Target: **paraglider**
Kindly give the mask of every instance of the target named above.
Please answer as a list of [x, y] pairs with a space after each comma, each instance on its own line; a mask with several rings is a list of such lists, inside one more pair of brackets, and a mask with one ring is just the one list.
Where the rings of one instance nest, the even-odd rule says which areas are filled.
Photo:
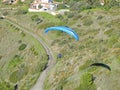
[[111, 69], [108, 65], [101, 63], [94, 63], [89, 66], [100, 66], [105, 68], [109, 70], [110, 72], [111, 70]]
[[62, 31], [67, 33], [76, 39], [77, 42], [79, 39], [79, 37], [76, 32], [72, 29], [66, 26], [56, 26], [54, 27], [50, 27], [45, 30], [45, 33], [48, 33], [48, 31], [55, 30]]
[[58, 58], [62, 58], [62, 54], [58, 54], [57, 57]]

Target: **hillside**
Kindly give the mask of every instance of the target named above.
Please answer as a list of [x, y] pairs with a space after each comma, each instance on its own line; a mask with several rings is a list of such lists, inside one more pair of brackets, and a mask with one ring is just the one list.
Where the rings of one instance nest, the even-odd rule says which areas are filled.
[[0, 22], [0, 90], [13, 90], [15, 85], [18, 85], [18, 88], [21, 90], [29, 90], [32, 84], [33, 85], [35, 83], [40, 74], [44, 69], [46, 67], [47, 61], [48, 58], [44, 49], [40, 43], [34, 38], [30, 35], [26, 33], [19, 28], [17, 27], [13, 24], [4, 19], [1, 19]]
[[[17, 5], [4, 5], [6, 6], [1, 5], [1, 8], [5, 7], [6, 8], [17, 8], [15, 9], [1, 9], [0, 12], [7, 18], [23, 27], [29, 31], [34, 33], [44, 40], [52, 50], [54, 54], [56, 60], [56, 64], [54, 66], [52, 70], [50, 70], [48, 76], [45, 81], [44, 86], [44, 90], [120, 90], [120, 78], [119, 80], [120, 72], [120, 68], [119, 70], [120, 62], [120, 14], [119, 16], [120, 11], [119, 6], [120, 8], [120, 0], [115, 1], [111, 0], [107, 2], [105, 6], [100, 6], [98, 1], [91, 4], [87, 1], [94, 1], [92, 0], [69, 0], [71, 1], [65, 0], [67, 1], [63, 3], [58, 6], [58, 10], [63, 9], [69, 9], [70, 11], [63, 14], [58, 14], [57, 16], [53, 16], [45, 12], [32, 13], [27, 11], [29, 0], [25, 3], [21, 3]], [[0, 76], [0, 80], [2, 88], [8, 89], [10, 86], [11, 90], [12, 90], [15, 84], [18, 83], [20, 87], [19, 90], [28, 90], [32, 87], [42, 71], [47, 62], [47, 57], [45, 52], [41, 45], [34, 38], [18, 29], [15, 25], [11, 25], [6, 19], [0, 19], [0, 71], [1, 69]], [[45, 28], [52, 26], [57, 26], [62, 25], [68, 26], [76, 31], [80, 37], [80, 41], [75, 41], [75, 39], [69, 35], [65, 33], [57, 31], [52, 31], [47, 34], [44, 33]], [[107, 68], [99, 66], [89, 66], [94, 63], [102, 63], [109, 66], [111, 70], [108, 70]], [[58, 53], [62, 55], [62, 58], [57, 58]], [[22, 73], [21, 76], [14, 76]], [[23, 46], [23, 50], [19, 50]], [[66, 7], [66, 2], [69, 7]], [[62, 0], [55, 0], [58, 1]], [[12, 61], [15, 60], [16, 62]]]
[[[60, 53], [64, 56], [60, 59], [57, 59], [57, 63], [54, 68], [50, 73], [47, 79], [45, 84], [46, 84], [45, 90], [97, 90], [118, 90], [120, 89], [119, 84], [119, 76], [120, 68], [119, 70], [120, 62], [120, 55], [119, 57], [120, 51], [120, 30], [119, 32], [120, 25], [119, 20], [120, 22], [120, 18], [119, 14], [120, 10], [116, 8], [116, 10], [112, 9], [108, 11], [103, 10], [99, 9], [88, 10], [80, 13], [75, 16], [72, 17], [70, 21], [73, 21], [78, 15], [79, 19], [78, 17], [75, 22], [71, 27], [78, 33], [80, 37], [80, 41], [76, 42], [73, 38], [68, 35], [64, 34], [66, 33], [61, 33], [61, 34], [58, 38], [54, 38], [53, 42], [52, 40], [51, 42], [51, 46], [55, 52], [56, 54]], [[101, 67], [91, 67], [89, 66], [93, 63], [103, 63], [109, 65], [111, 69], [111, 71]], [[92, 81], [92, 79], [94, 76], [96, 80]]]

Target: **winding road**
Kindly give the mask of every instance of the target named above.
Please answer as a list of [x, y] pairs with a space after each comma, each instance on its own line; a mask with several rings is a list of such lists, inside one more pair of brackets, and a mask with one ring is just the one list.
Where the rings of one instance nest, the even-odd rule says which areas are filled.
[[6, 17], [5, 20], [8, 20], [6, 21], [12, 24], [23, 31], [32, 36], [37, 40], [38, 40], [41, 45], [42, 43], [42, 45], [46, 51], [46, 52], [49, 57], [48, 64], [47, 63], [47, 68], [41, 73], [39, 78], [38, 79], [36, 83], [31, 89], [32, 90], [44, 90], [44, 86], [45, 78], [47, 77], [48, 73], [52, 68], [55, 64], [55, 60], [54, 59], [53, 54], [50, 49], [47, 45], [39, 36], [32, 32], [31, 32], [25, 28], [14, 21], [8, 17]]

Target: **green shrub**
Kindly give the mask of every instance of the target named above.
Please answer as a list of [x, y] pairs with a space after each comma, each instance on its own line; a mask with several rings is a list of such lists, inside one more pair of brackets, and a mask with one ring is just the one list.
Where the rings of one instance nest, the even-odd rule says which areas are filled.
[[38, 54], [38, 52], [36, 51], [34, 51], [34, 55], [37, 56]]
[[57, 15], [56, 16], [56, 17], [62, 20], [63, 19], [65, 18], [61, 15], [59, 14]]
[[17, 31], [21, 30], [17, 27], [14, 29]]
[[38, 25], [40, 23], [44, 21], [40, 18], [36, 18], [35, 21]]
[[38, 52], [36, 51], [34, 46], [33, 45], [30, 49], [33, 54], [37, 56], [38, 54]]
[[104, 16], [100, 15], [97, 17], [97, 20], [101, 20], [103, 17]]
[[3, 11], [3, 15], [6, 16], [9, 14], [6, 10], [4, 13]]
[[41, 9], [43, 7], [40, 5], [38, 5], [38, 8]]
[[21, 44], [19, 47], [19, 49], [20, 51], [25, 49], [27, 46], [26, 44]]
[[112, 33], [112, 32], [115, 30], [111, 29], [104, 32], [104, 33], [108, 35]]
[[19, 40], [18, 43], [22, 43], [22, 40]]
[[22, 37], [25, 37], [27, 35], [22, 31], [21, 33]]
[[32, 17], [31, 15], [31, 20], [34, 21], [38, 18], [38, 15], [33, 15]]
[[29, 49], [33, 52], [35, 51], [35, 47], [33, 46]]

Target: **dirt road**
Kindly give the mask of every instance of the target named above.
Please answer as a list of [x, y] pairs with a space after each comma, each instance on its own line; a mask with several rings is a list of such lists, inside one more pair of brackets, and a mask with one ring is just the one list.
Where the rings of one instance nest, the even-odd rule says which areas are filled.
[[50, 49], [47, 45], [45, 42], [44, 44], [44, 42], [40, 37], [35, 34], [36, 33], [31, 32], [25, 28], [14, 21], [9, 18], [6, 18], [7, 22], [8, 22], [14, 25], [18, 28], [30, 35], [34, 37], [35, 39], [39, 41], [40, 45], [41, 43], [42, 45], [46, 51], [46, 52], [49, 57], [49, 61], [47, 67], [41, 74], [36, 83], [31, 89], [32, 90], [44, 90], [44, 84], [45, 78], [46, 78], [48, 73], [53, 66], [54, 66], [55, 62], [53, 55]]

